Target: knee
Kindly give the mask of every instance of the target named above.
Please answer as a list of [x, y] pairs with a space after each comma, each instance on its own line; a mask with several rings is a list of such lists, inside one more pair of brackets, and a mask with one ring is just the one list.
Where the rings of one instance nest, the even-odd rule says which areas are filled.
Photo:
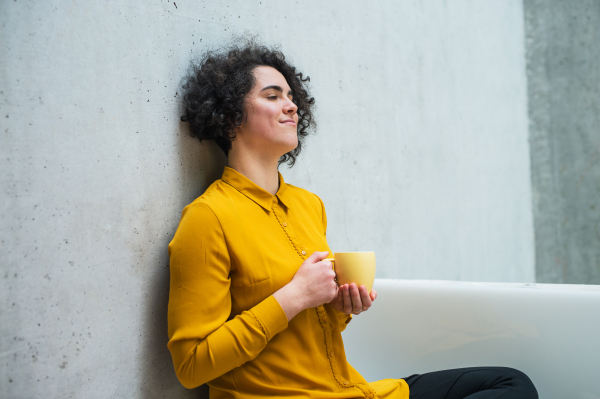
[[512, 383], [511, 385], [516, 389], [518, 389], [522, 396], [521, 397], [529, 399], [538, 399], [538, 392], [530, 378], [526, 374], [519, 370], [513, 368], [503, 367], [501, 368], [507, 377], [511, 378]]

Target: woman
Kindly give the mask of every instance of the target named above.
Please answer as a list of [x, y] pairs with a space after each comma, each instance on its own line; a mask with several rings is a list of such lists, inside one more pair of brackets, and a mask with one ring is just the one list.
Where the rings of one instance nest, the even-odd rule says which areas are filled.
[[346, 361], [341, 334], [353, 316], [370, 308], [378, 295], [354, 284], [337, 287], [331, 262], [324, 260], [331, 252], [326, 239], [327, 219], [322, 201], [312, 193], [285, 183], [277, 167], [284, 162], [294, 165], [303, 140], [314, 125], [312, 110], [314, 99], [309, 95], [303, 78], [281, 53], [250, 41], [217, 53], [210, 52], [193, 68], [184, 85], [185, 121], [189, 122], [192, 135], [201, 140], [214, 140], [229, 158], [221, 179], [213, 183], [205, 193], [184, 209], [179, 227], [169, 247], [171, 274], [169, 309], [169, 346], [177, 375], [184, 386], [191, 388], [209, 382], [211, 398], [287, 397], [332, 398], [497, 398], [538, 398], [535, 389], [527, 377], [516, 370], [503, 368], [460, 369], [368, 383]]

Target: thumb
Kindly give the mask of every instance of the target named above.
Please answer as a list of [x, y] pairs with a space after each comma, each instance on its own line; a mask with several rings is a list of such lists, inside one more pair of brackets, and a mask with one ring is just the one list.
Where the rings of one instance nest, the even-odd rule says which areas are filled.
[[312, 263], [316, 263], [326, 258], [329, 253], [328, 251], [320, 252], [317, 251], [310, 255], [310, 256], [306, 259]]

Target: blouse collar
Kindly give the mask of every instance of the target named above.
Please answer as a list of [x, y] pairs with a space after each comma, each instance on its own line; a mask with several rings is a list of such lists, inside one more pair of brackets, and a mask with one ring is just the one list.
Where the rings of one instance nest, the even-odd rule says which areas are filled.
[[221, 180], [233, 187], [241, 193], [259, 205], [266, 210], [270, 212], [272, 207], [273, 202], [276, 196], [289, 210], [290, 208], [290, 202], [289, 191], [281, 173], [278, 170], [279, 188], [276, 194], [273, 195], [256, 184], [236, 170], [227, 166], [225, 166]]

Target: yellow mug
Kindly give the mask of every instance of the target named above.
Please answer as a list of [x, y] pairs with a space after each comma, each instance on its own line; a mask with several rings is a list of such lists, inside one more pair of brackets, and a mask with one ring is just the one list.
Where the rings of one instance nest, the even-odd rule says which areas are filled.
[[324, 259], [332, 262], [338, 285], [354, 283], [358, 286], [364, 285], [370, 294], [374, 282], [376, 266], [375, 252], [335, 252], [333, 258]]

